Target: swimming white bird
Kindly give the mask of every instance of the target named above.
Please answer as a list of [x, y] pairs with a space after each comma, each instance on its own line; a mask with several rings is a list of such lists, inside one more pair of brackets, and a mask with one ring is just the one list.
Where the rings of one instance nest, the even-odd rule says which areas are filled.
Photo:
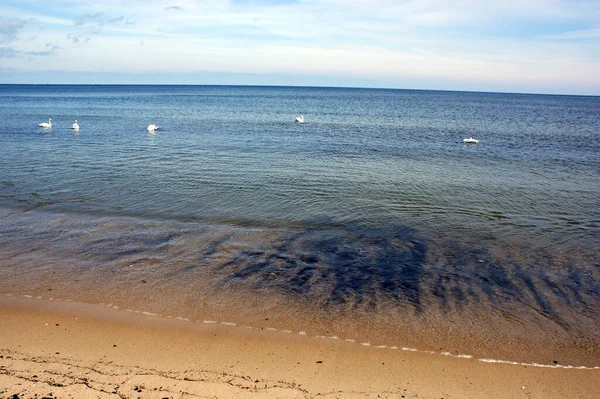
[[477, 139], [475, 139], [471, 137], [470, 138], [466, 138], [462, 141], [464, 141], [464, 143], [469, 144], [476, 144], [480, 141]]
[[77, 130], [79, 130], [79, 126], [77, 121], [76, 119], [72, 125], [72, 129]]
[[53, 127], [52, 126], [52, 119], [50, 118], [48, 122], [43, 122], [39, 124], [39, 126], [45, 128], [45, 129]]
[[151, 125], [148, 125], [147, 129], [149, 132], [153, 132], [159, 128], [159, 126], [154, 124], [149, 124]]
[[304, 123], [304, 119], [303, 115], [301, 115], [296, 117], [295, 118], [295, 122], [298, 123]]

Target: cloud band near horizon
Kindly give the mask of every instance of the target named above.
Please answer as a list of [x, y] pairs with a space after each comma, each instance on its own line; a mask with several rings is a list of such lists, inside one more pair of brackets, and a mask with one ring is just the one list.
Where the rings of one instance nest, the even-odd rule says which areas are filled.
[[592, 1], [538, 0], [525, 3], [516, 1], [405, 1], [277, 0], [133, 1], [124, 6], [122, 2], [108, 0], [101, 2], [60, 0], [47, 4], [26, 0], [7, 0], [0, 7], [0, 83], [108, 83], [126, 83], [146, 77], [141, 83], [169, 83], [222, 84], [232, 80], [239, 84], [246, 78], [249, 84], [325, 85], [356, 86], [466, 90], [587, 94], [600, 95], [600, 8]]

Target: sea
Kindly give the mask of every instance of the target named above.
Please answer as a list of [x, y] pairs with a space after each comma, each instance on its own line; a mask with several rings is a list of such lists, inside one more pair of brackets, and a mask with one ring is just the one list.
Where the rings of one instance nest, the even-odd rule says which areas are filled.
[[[100, 304], [122, 311], [199, 323], [219, 323], [228, 328], [264, 329], [266, 334], [296, 334], [386, 350], [410, 350], [490, 361], [557, 367], [600, 367], [600, 97], [470, 92], [301, 87], [125, 85], [0, 85], [0, 295]], [[479, 140], [479, 144], [464, 144], [469, 136]], [[158, 124], [159, 130], [148, 132], [147, 125]], [[37, 126], [52, 119], [52, 128]], [[77, 119], [79, 131], [70, 127]], [[305, 123], [294, 123], [303, 114]]]

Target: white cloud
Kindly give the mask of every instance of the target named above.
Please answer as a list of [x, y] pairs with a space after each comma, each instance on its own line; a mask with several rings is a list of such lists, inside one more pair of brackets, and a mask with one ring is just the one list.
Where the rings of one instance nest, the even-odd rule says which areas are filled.
[[18, 51], [13, 48], [9, 47], [5, 47], [1, 46], [0, 49], [0, 59], [5, 58], [14, 58], [19, 56], [20, 55]]
[[[439, 0], [416, 1], [378, 0], [306, 0], [279, 5], [238, 3], [226, 0], [148, 1], [134, 0], [123, 7], [122, 1], [73, 1], [59, 0], [52, 2], [55, 12], [45, 15], [32, 11], [38, 9], [31, 0], [22, 0], [18, 6], [0, 5], [0, 15], [7, 15], [9, 19], [0, 20], [0, 37], [10, 41], [16, 52], [6, 51], [0, 66], [26, 70], [46, 68], [52, 70], [178, 73], [201, 71], [247, 73], [298, 74], [376, 78], [398, 82], [419, 78], [440, 81], [467, 81], [512, 87], [532, 82], [550, 87], [557, 81], [583, 84], [585, 79], [600, 91], [600, 79], [593, 71], [600, 70], [599, 36], [600, 12], [592, 1], [531, 0], [525, 3], [513, 0], [488, 2], [469, 0], [450, 2]], [[44, 52], [48, 39], [60, 47], [41, 64], [29, 62], [24, 55]], [[31, 21], [18, 27], [3, 27], [6, 21]], [[21, 31], [27, 38], [38, 37], [28, 41], [18, 38]], [[512, 31], [514, 25], [523, 32]]]
[[14, 18], [6, 20], [4, 18], [0, 18], [0, 44], [4, 44], [9, 43], [13, 41], [17, 38], [18, 33], [22, 30], [25, 25], [26, 21], [20, 19]]
[[594, 28], [590, 29], [576, 30], [568, 31], [552, 35], [545, 35], [541, 37], [549, 40], [568, 40], [591, 39], [600, 39], [600, 28]]

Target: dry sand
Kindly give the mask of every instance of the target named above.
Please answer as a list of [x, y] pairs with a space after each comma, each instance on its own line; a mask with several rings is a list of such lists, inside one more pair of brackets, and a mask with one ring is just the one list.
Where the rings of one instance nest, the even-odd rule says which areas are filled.
[[3, 296], [0, 300], [0, 398], [313, 398], [596, 398], [600, 390], [600, 370], [561, 369], [489, 363], [434, 354], [372, 347], [331, 339], [303, 336], [297, 333], [249, 329], [243, 326], [232, 326], [154, 317], [112, 309], [103, 306]]

